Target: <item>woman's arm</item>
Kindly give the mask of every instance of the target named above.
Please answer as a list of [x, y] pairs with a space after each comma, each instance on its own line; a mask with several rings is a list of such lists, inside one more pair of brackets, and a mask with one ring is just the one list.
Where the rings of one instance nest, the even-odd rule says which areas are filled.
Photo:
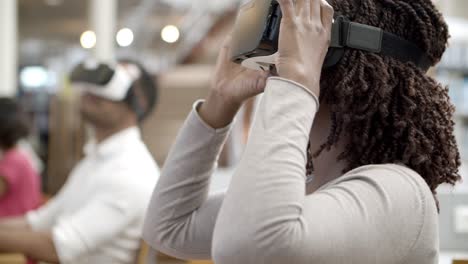
[[211, 246], [212, 234], [216, 218], [223, 199], [223, 194], [208, 197], [210, 178], [215, 168], [219, 153], [229, 131], [229, 127], [218, 129], [211, 128], [200, 119], [195, 106], [179, 133], [175, 143], [170, 152], [164, 166], [158, 183], [153, 194], [145, 221], [143, 236], [146, 242], [156, 249], [172, 256], [185, 259], [209, 259], [211, 254]]
[[175, 144], [172, 148], [163, 168], [158, 184], [155, 189], [148, 211], [143, 233], [144, 239], [156, 249], [173, 256], [185, 259], [211, 259], [211, 252], [212, 236], [219, 209], [223, 200], [224, 194], [220, 194], [208, 197], [208, 189], [210, 182], [210, 177], [215, 168], [219, 153], [228, 133], [229, 127], [242, 104], [248, 99], [264, 91], [268, 73], [248, 70], [230, 61], [230, 37], [225, 42], [218, 59], [213, 81], [208, 97], [202, 105], [196, 104], [178, 135]]
[[288, 263], [288, 253], [289, 245], [283, 244], [296, 240], [301, 240], [307, 225], [303, 215], [305, 195], [305, 174], [307, 156], [306, 151], [309, 138], [309, 133], [318, 105], [317, 98], [304, 88], [290, 81], [278, 78], [270, 78], [268, 82], [253, 125], [249, 140], [243, 157], [233, 178], [218, 217], [218, 221], [215, 229], [213, 254], [216, 263]]

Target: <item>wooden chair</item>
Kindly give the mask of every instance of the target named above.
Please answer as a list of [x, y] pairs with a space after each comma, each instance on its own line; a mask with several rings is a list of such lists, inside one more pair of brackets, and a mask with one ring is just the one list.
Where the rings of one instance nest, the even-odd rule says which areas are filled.
[[151, 250], [149, 246], [143, 241], [142, 240], [136, 264], [161, 264], [172, 263], [177, 264], [175, 263], [196, 264], [213, 264], [213, 262], [209, 261], [184, 261], [178, 260], [169, 256], [165, 255], [161, 253], [157, 253]]
[[138, 256], [137, 257], [137, 264], [152, 264], [157, 263], [157, 260], [155, 256], [153, 256], [154, 254], [150, 249], [150, 248], [142, 239]]

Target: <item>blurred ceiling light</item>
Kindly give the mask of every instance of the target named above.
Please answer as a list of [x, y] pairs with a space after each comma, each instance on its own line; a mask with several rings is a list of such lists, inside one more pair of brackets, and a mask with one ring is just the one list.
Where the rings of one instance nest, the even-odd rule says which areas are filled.
[[176, 26], [172, 25], [168, 25], [164, 27], [161, 32], [161, 36], [164, 41], [168, 43], [173, 43], [177, 42], [180, 36], [180, 34], [179, 30]]
[[62, 0], [45, 0], [45, 3], [50, 6], [57, 6], [61, 5], [64, 1]]
[[88, 31], [90, 30], [83, 32], [80, 38], [80, 42], [82, 47], [86, 49], [90, 49], [94, 47], [96, 44], [96, 34], [92, 31]]
[[134, 35], [132, 30], [128, 28], [124, 28], [120, 30], [119, 30], [116, 36], [116, 40], [119, 46], [123, 47], [127, 47], [131, 45], [133, 43], [134, 39]]

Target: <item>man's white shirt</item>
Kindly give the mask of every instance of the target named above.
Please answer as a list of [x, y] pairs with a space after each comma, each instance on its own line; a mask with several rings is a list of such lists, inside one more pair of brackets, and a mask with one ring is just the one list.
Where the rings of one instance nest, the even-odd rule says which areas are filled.
[[86, 157], [75, 167], [64, 186], [57, 195], [41, 208], [28, 214], [27, 219], [33, 230], [52, 231], [54, 244], [61, 263], [66, 264], [104, 263], [123, 264], [134, 263], [141, 240], [141, 235], [144, 216], [153, 190], [159, 177], [159, 169], [141, 138], [139, 128], [133, 127], [116, 134], [97, 145], [92, 143], [88, 144], [85, 148]]

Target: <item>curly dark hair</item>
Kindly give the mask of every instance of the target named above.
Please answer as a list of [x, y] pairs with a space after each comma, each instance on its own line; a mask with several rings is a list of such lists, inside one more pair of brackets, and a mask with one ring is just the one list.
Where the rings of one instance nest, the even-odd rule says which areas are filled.
[[0, 98], [0, 149], [7, 150], [13, 148], [17, 143], [21, 139], [27, 136], [29, 132], [29, 128], [27, 115], [20, 106], [17, 102], [12, 99], [8, 98]]
[[[311, 159], [335, 144], [344, 135], [350, 139], [344, 151], [337, 159], [346, 161], [349, 166], [346, 171], [365, 165], [374, 164], [399, 163], [411, 168], [422, 176], [434, 194], [437, 187], [443, 183], [455, 184], [461, 178], [458, 171], [460, 164], [460, 157], [454, 135], [454, 124], [453, 119], [454, 107], [450, 102], [448, 90], [412, 63], [405, 63], [389, 57], [352, 49], [347, 49], [343, 58], [337, 65], [322, 72], [321, 85], [321, 101], [330, 106], [332, 126], [328, 139], [315, 154], [309, 151], [308, 172], [312, 167]], [[378, 27], [397, 35], [416, 44], [427, 53], [434, 66], [439, 61], [446, 49], [449, 36], [448, 27], [441, 14], [435, 7], [431, 0], [328, 0], [335, 10], [352, 21]]]

